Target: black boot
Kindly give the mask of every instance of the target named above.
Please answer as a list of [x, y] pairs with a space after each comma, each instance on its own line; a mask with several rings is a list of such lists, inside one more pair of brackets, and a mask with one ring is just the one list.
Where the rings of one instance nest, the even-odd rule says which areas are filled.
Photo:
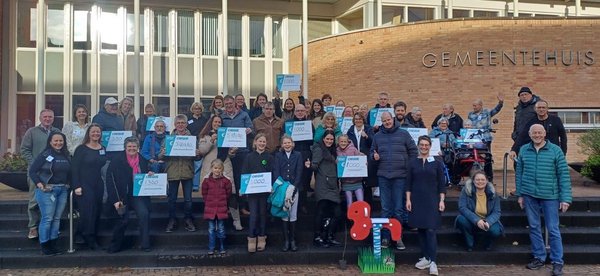
[[96, 241], [96, 238], [92, 235], [86, 235], [85, 234], [84, 239], [87, 245], [90, 250], [95, 250], [99, 247]]
[[327, 236], [327, 238], [326, 242], [331, 246], [338, 246], [342, 245], [341, 242], [337, 241], [334, 234], [330, 232]]
[[296, 244], [295, 238], [296, 222], [289, 222], [289, 227], [290, 225], [289, 231], [290, 249], [291, 251], [295, 252], [299, 249], [298, 248]]
[[313, 244], [317, 247], [321, 247], [325, 248], [329, 247], [329, 244], [322, 238], [326, 236], [325, 235], [315, 234], [315, 239], [314, 237]]
[[41, 249], [42, 254], [48, 256], [53, 256], [57, 254], [52, 250], [50, 245], [50, 241], [48, 241], [44, 243], [40, 243]]
[[59, 249], [57, 243], [58, 243], [58, 239], [52, 239], [54, 240], [50, 240], [49, 242], [51, 250], [57, 255], [65, 254], [64, 253], [64, 251]]
[[282, 228], [283, 232], [284, 244], [281, 250], [284, 252], [287, 252], [290, 248], [290, 244], [289, 233], [289, 222], [285, 221], [282, 221]]

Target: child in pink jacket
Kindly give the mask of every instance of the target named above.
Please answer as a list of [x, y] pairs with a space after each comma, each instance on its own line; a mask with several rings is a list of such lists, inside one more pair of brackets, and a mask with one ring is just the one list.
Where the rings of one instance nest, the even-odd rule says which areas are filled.
[[[363, 201], [364, 199], [363, 187], [362, 184], [363, 178], [359, 177], [351, 177], [349, 178], [340, 178], [341, 185], [342, 189], [345, 193], [346, 201], [348, 206], [352, 205], [353, 199], [353, 193], [354, 191], [357, 201]], [[348, 136], [345, 134], [339, 136], [337, 140], [337, 156], [355, 156], [364, 155], [353, 145]]]

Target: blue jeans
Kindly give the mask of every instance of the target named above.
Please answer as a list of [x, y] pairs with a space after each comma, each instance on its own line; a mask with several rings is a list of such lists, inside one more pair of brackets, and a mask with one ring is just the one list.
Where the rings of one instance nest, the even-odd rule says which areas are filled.
[[527, 195], [523, 195], [524, 203], [524, 207], [527, 217], [529, 225], [530, 233], [531, 246], [534, 257], [542, 261], [546, 261], [546, 252], [544, 240], [542, 236], [541, 223], [541, 217], [540, 210], [544, 216], [545, 225], [548, 230], [549, 235], [550, 255], [550, 259], [552, 263], [563, 264], [563, 251], [562, 240], [559, 228], [559, 200], [547, 200], [535, 198]]
[[208, 221], [209, 244], [209, 251], [213, 251], [215, 249], [216, 243], [216, 238], [219, 238], [220, 242], [220, 249], [221, 251], [225, 250], [224, 245], [224, 240], [226, 236], [225, 231], [224, 220], [220, 219], [214, 219]]
[[[383, 177], [378, 177], [378, 183], [380, 191], [380, 196], [382, 208], [381, 218], [394, 218], [404, 224], [407, 220], [407, 215], [404, 208], [404, 203], [405, 185], [406, 179], [402, 178], [393, 178], [391, 179]], [[383, 238], [389, 239], [390, 232], [384, 229], [383, 234]]]
[[39, 242], [44, 243], [58, 238], [58, 234], [59, 230], [61, 217], [67, 202], [67, 187], [63, 185], [61, 186], [54, 186], [51, 191], [45, 192], [37, 188], [35, 191], [35, 198], [38, 203], [39, 209], [40, 207], [41, 218], [38, 230], [39, 232]]
[[485, 232], [484, 247], [488, 247], [492, 245], [493, 241], [497, 238], [502, 234], [502, 230], [499, 221], [490, 226], [489, 231], [484, 231], [468, 220], [464, 216], [460, 215], [456, 217], [456, 226], [458, 230], [460, 230], [465, 240], [466, 247], [472, 248], [474, 245], [474, 235], [479, 232]]
[[201, 159], [202, 160], [198, 160], [194, 161], [194, 168], [193, 187], [193, 191], [198, 191], [200, 186], [201, 181], [203, 176], [201, 176], [201, 168], [203, 160]]
[[187, 180], [182, 180], [168, 181], [168, 199], [169, 219], [176, 219], [176, 203], [178, 195], [179, 185], [181, 181], [183, 190], [184, 202], [184, 219], [193, 219], [192, 212], [192, 179], [185, 179]]

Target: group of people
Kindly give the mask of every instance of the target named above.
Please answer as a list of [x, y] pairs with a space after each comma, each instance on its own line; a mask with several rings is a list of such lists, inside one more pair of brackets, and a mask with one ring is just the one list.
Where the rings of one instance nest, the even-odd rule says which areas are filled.
[[[320, 99], [287, 99], [282, 103], [278, 93], [272, 102], [262, 93], [257, 96], [251, 109], [247, 108], [243, 95], [215, 96], [207, 113], [200, 102], [192, 104], [189, 115], [180, 114], [173, 117], [173, 129], [160, 117], [155, 117], [152, 132], [146, 127], [155, 110], [151, 104], [145, 105], [145, 114], [136, 121], [132, 113], [133, 101], [127, 97], [120, 102], [113, 98], [106, 99], [104, 107], [90, 122], [86, 106], [76, 105], [74, 112], [74, 121], [66, 123], [62, 131], [52, 127], [53, 113], [50, 109], [40, 113], [41, 124], [28, 130], [20, 149], [30, 162], [29, 175], [32, 183], [30, 207], [30, 239], [38, 233], [43, 254], [52, 255], [61, 252], [56, 246], [59, 219], [65, 207], [68, 186], [74, 191], [81, 219], [79, 231], [90, 249], [97, 249], [96, 235], [103, 203], [109, 203], [119, 215], [108, 252], [122, 251], [130, 208], [137, 212], [142, 250], [151, 250], [149, 239], [150, 197], [133, 195], [133, 175], [140, 173], [167, 173], [169, 217], [165, 232], [177, 230], [176, 204], [180, 183], [183, 189], [185, 230], [196, 231], [192, 209], [192, 190], [200, 190], [204, 201], [204, 215], [209, 227], [209, 254], [225, 253], [225, 221], [231, 215], [235, 230], [243, 230], [239, 213], [249, 215], [248, 236], [248, 252], [264, 251], [267, 243], [268, 193], [241, 194], [241, 174], [271, 173], [273, 181], [279, 178], [289, 182], [296, 190], [289, 199], [293, 203], [281, 224], [284, 235], [283, 251], [297, 251], [295, 233], [299, 210], [306, 212], [307, 197], [313, 190], [316, 203], [314, 218], [314, 246], [325, 247], [341, 245], [335, 238], [338, 224], [342, 221], [342, 197], [348, 206], [355, 200], [372, 202], [373, 192], [381, 197], [382, 217], [396, 218], [407, 228], [417, 230], [423, 256], [415, 266], [437, 276], [436, 253], [436, 231], [441, 225], [441, 214], [445, 209], [446, 180], [444, 159], [431, 156], [432, 138], [439, 138], [442, 149], [452, 146], [460, 137], [460, 128], [490, 129], [492, 118], [503, 108], [503, 99], [499, 94], [496, 108], [484, 109], [482, 100], [475, 100], [466, 120], [454, 112], [453, 104], [445, 104], [433, 123], [431, 132], [414, 140], [404, 127], [424, 128], [421, 108], [415, 107], [407, 114], [407, 104], [399, 100], [392, 107], [388, 93], [378, 94], [378, 103], [370, 110], [366, 104], [346, 107], [342, 99], [335, 104], [344, 107], [342, 117], [352, 117], [352, 126], [343, 131], [337, 114], [325, 110], [332, 105], [332, 97], [326, 94]], [[558, 276], [563, 264], [561, 247], [557, 210], [566, 211], [571, 200], [569, 179], [565, 161], [566, 139], [560, 118], [548, 115], [548, 104], [525, 87], [520, 90], [513, 136], [518, 202], [527, 212], [535, 260], [527, 268], [536, 269], [545, 261], [540, 232], [540, 209], [547, 216], [556, 215], [556, 219], [545, 219], [550, 232], [553, 252], [550, 256]], [[486, 232], [485, 249], [492, 249], [493, 240], [504, 232], [500, 219], [500, 200], [494, 191], [491, 164], [484, 171], [474, 172], [466, 181], [459, 200], [459, 212], [454, 226], [463, 234], [467, 251], [473, 251], [475, 232]], [[172, 157], [165, 154], [165, 135], [197, 136], [198, 143], [193, 157]], [[367, 156], [368, 177], [338, 178], [337, 158], [342, 156]], [[243, 128], [249, 137], [247, 147], [219, 148], [217, 130], [221, 127]], [[101, 142], [102, 131], [131, 130], [134, 136], [125, 139], [123, 152], [107, 152]], [[311, 121], [313, 138], [295, 141], [285, 130], [285, 122]], [[543, 167], [562, 177], [540, 181], [536, 170]], [[42, 213], [41, 222], [37, 225], [33, 207], [36, 200]], [[382, 246], [390, 246], [390, 234], [383, 231]], [[485, 141], [491, 149], [492, 135], [487, 131]], [[401, 238], [395, 245], [398, 250], [406, 249]], [[542, 183], [544, 189], [535, 188]]]

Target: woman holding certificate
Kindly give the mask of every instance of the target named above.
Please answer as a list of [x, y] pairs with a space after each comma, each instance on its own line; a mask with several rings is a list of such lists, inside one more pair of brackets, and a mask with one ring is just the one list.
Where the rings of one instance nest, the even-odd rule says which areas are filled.
[[150, 207], [151, 205], [150, 196], [133, 196], [134, 178], [135, 174], [146, 173], [152, 176], [153, 172], [148, 172], [148, 163], [139, 152], [139, 140], [134, 137], [129, 137], [124, 140], [125, 152], [120, 152], [114, 157], [109, 166], [107, 174], [107, 184], [108, 202], [112, 204], [115, 208], [120, 217], [114, 228], [111, 243], [107, 250], [108, 253], [115, 253], [122, 250], [125, 237], [125, 233], [129, 220], [129, 210], [134, 209], [138, 220], [140, 235], [140, 249], [147, 252], [151, 250], [149, 234], [150, 228]]
[[[222, 118], [217, 115], [213, 115], [198, 136], [198, 154], [203, 157], [200, 175], [202, 180], [200, 183], [209, 176], [212, 171], [211, 165], [214, 160], [218, 158], [217, 135], [217, 130], [222, 124]], [[233, 225], [236, 230], [239, 231], [243, 230], [241, 223], [239, 210], [237, 206], [237, 196], [230, 196], [228, 201], [229, 211], [233, 220]], [[224, 153], [224, 156], [220, 158], [223, 163], [223, 170], [222, 174], [231, 181], [233, 186], [232, 193], [235, 194], [237, 190], [234, 182], [233, 173], [233, 169], [231, 161], [228, 155]], [[201, 184], [199, 189], [202, 190]]]
[[[316, 171], [315, 184], [315, 192], [317, 203], [317, 213], [315, 217], [315, 221], [314, 230], [315, 230], [314, 245], [320, 247], [326, 247], [340, 245], [338, 241], [335, 240], [334, 236], [338, 221], [341, 216], [340, 200], [337, 173], [335, 135], [334, 131], [329, 129], [324, 132], [321, 140], [317, 141], [311, 148], [312, 152], [311, 168]], [[326, 227], [322, 227], [324, 219], [328, 213], [332, 213], [331, 219]]]
[[[248, 252], [264, 251], [266, 244], [266, 231], [267, 209], [267, 199], [270, 193], [266, 192], [257, 193], [247, 194], [247, 200], [250, 211], [249, 225], [248, 246]], [[272, 171], [274, 156], [266, 151], [267, 140], [264, 134], [260, 133], [255, 136], [253, 143], [254, 151], [248, 154], [245, 159], [242, 169], [242, 174], [270, 173]]]

